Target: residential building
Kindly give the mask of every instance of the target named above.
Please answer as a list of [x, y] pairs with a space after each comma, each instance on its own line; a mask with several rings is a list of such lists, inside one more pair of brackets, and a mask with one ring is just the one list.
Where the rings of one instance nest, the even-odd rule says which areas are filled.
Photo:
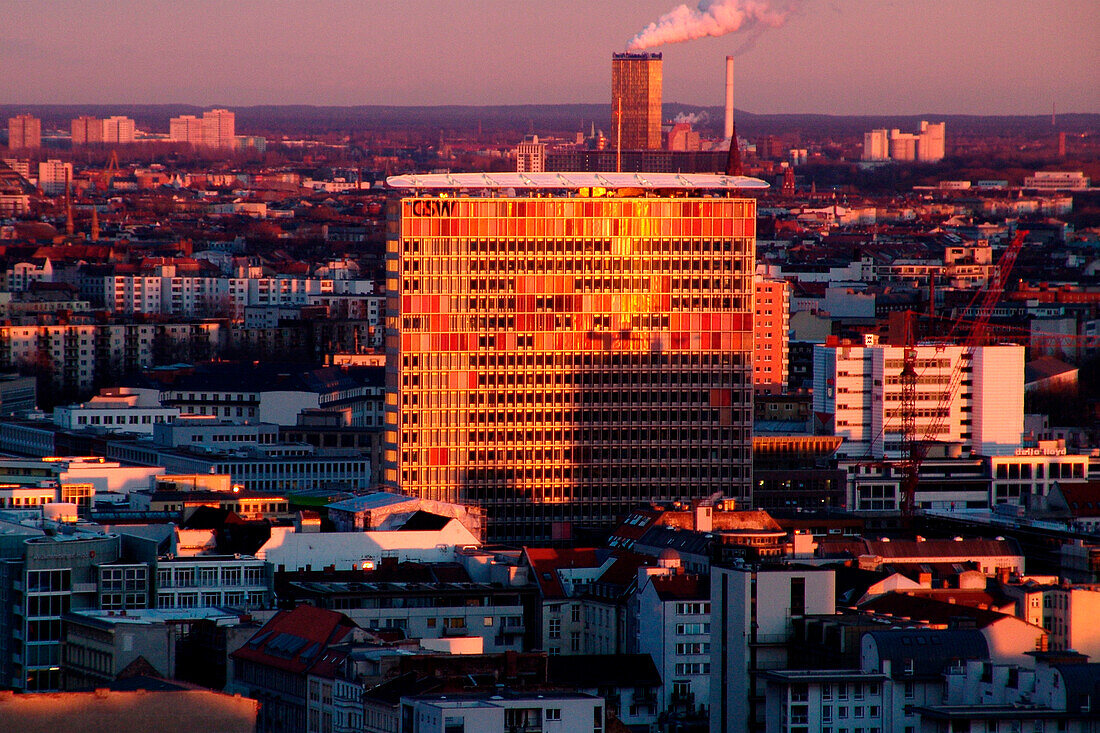
[[949, 733], [962, 729], [1056, 731], [1070, 733], [1083, 733], [1096, 730], [1097, 718], [1095, 698], [1100, 679], [1100, 663], [1086, 663], [1079, 656], [1037, 655], [1034, 663], [1027, 662], [996, 664], [986, 661], [971, 660], [950, 668], [946, 676], [942, 703], [921, 705], [912, 710], [920, 719], [920, 730], [930, 733]]
[[[605, 699], [607, 718], [614, 717], [632, 731], [655, 731], [663, 709], [659, 703], [658, 690], [661, 684], [661, 676], [649, 655], [606, 654], [602, 655], [553, 656], [548, 658], [547, 681], [552, 685]], [[551, 730], [548, 723], [546, 730]]]
[[202, 122], [203, 145], [210, 148], [227, 149], [233, 149], [236, 141], [235, 122], [235, 113], [225, 109], [215, 109], [204, 112]]
[[675, 551], [665, 549], [655, 567], [642, 567], [638, 569], [636, 592], [630, 602], [630, 609], [628, 649], [632, 652], [650, 656], [659, 671], [662, 682], [658, 695], [661, 709], [690, 718], [704, 718], [711, 702], [712, 620], [709, 576], [685, 574]]
[[103, 120], [103, 142], [107, 144], [130, 144], [134, 142], [135, 136], [135, 123], [133, 119], [123, 116], [113, 116]]
[[533, 646], [538, 613], [534, 589], [530, 586], [508, 586], [476, 581], [462, 568], [451, 562], [421, 563], [413, 561], [401, 561], [383, 556], [372, 569], [332, 570], [299, 571], [291, 569], [279, 573], [279, 600], [289, 603], [304, 603], [341, 612], [362, 628], [382, 632], [399, 632], [406, 639], [418, 639], [423, 647], [436, 648], [432, 642], [470, 644], [481, 653], [521, 652]]
[[72, 163], [54, 159], [50, 159], [38, 163], [38, 187], [47, 195], [54, 195], [65, 194], [67, 189], [71, 184], [73, 173]]
[[921, 721], [913, 706], [939, 705], [944, 699], [944, 676], [952, 669], [967, 660], [989, 660], [988, 644], [981, 632], [973, 629], [941, 630], [893, 628], [863, 634], [858, 642], [859, 667], [844, 669], [785, 669], [766, 672], [766, 729], [770, 733], [787, 733], [798, 730], [877, 730], [883, 733], [902, 733], [921, 729]]
[[98, 118], [87, 116], [82, 116], [72, 120], [71, 125], [71, 135], [73, 145], [99, 144], [104, 142], [104, 121]]
[[204, 128], [202, 119], [193, 115], [184, 115], [170, 119], [169, 127], [169, 139], [174, 142], [187, 143], [197, 147], [202, 145], [204, 140], [203, 133]]
[[784, 281], [758, 279], [754, 279], [754, 317], [753, 376], [754, 390], [768, 394], [774, 394], [786, 391], [788, 376], [789, 319], [790, 315], [790, 286]]
[[234, 662], [232, 678], [227, 690], [260, 701], [260, 714], [256, 727], [257, 733], [280, 733], [284, 731], [322, 731], [320, 720], [316, 726], [307, 725], [308, 677], [315, 667], [328, 664], [329, 646], [354, 638], [355, 624], [342, 613], [308, 606], [299, 606], [289, 611], [282, 611], [265, 624], [250, 641], [230, 655]]
[[[1014, 345], [981, 346], [973, 348], [924, 344], [916, 346], [916, 438], [963, 444], [964, 451], [989, 456], [1010, 455], [1021, 446], [1023, 430], [1023, 347]], [[831, 423], [825, 431], [846, 439], [838, 451], [840, 457], [876, 459], [901, 457], [906, 449], [902, 429], [905, 347], [877, 344], [845, 345], [834, 341], [814, 348], [814, 371], [813, 410]]]
[[[412, 197], [393, 202], [391, 213], [398, 230], [388, 243], [388, 315], [385, 485], [411, 495], [483, 507], [490, 541], [566, 542], [582, 524], [609, 524], [641, 501], [689, 499], [719, 492], [743, 502], [750, 499], [751, 264], [755, 219], [752, 199], [668, 197], [659, 192], [657, 175], [639, 184], [648, 195], [638, 198]], [[557, 174], [510, 174], [518, 186], [562, 186]], [[698, 177], [700, 187], [725, 185], [723, 177]], [[669, 185], [692, 185], [692, 179], [674, 176]], [[423, 180], [390, 179], [400, 185], [422, 185]], [[435, 185], [453, 187], [452, 177], [440, 176]], [[489, 186], [495, 189], [506, 184], [499, 174]]]
[[546, 143], [540, 143], [537, 135], [525, 136], [524, 141], [519, 144], [516, 149], [517, 166], [516, 171], [522, 173], [541, 173], [545, 171], [546, 151]]
[[506, 733], [512, 731], [561, 731], [603, 733], [607, 730], [603, 698], [585, 694], [544, 691], [538, 693], [504, 690], [498, 694], [486, 693], [426, 694], [401, 698], [402, 718], [402, 733], [455, 733], [459, 731], [476, 731], [488, 733]]
[[8, 119], [8, 151], [37, 149], [41, 147], [41, 120], [30, 115], [22, 114]]
[[765, 731], [765, 721], [766, 670], [782, 669], [788, 666], [788, 643], [792, 637], [792, 619], [806, 615], [833, 614], [835, 610], [835, 576], [832, 570], [795, 566], [743, 564], [726, 567], [714, 565], [711, 570], [711, 632], [710, 729], [712, 733], [724, 733]]
[[189, 631], [190, 625], [202, 618], [223, 625], [239, 624], [239, 614], [219, 608], [200, 608], [157, 610], [139, 607], [122, 610], [89, 610], [68, 612], [63, 615], [65, 640], [61, 666], [66, 691], [110, 686], [125, 670], [140, 659], [160, 678], [173, 678], [177, 674], [177, 645]]
[[628, 150], [660, 150], [662, 146], [661, 133], [662, 111], [662, 54], [649, 52], [637, 53], [613, 53], [612, 60], [612, 108], [611, 133], [612, 147]]

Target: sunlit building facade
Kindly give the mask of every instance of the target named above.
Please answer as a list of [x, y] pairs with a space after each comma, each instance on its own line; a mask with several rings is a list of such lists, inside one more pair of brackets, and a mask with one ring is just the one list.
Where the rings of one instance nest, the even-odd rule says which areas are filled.
[[752, 304], [755, 200], [652, 190], [640, 196], [590, 195], [584, 190], [557, 197], [464, 197], [415, 196], [393, 201], [389, 210], [386, 434], [384, 481], [390, 486], [423, 498], [480, 505], [486, 512], [490, 541], [554, 542], [570, 540], [577, 525], [607, 525], [642, 501], [702, 498], [717, 492], [747, 502], [751, 483]]
[[661, 132], [662, 110], [662, 54], [649, 52], [635, 53], [613, 53], [612, 66], [612, 114], [611, 137], [613, 146], [618, 146], [620, 117], [621, 112], [621, 149], [626, 150], [657, 150], [662, 148]]

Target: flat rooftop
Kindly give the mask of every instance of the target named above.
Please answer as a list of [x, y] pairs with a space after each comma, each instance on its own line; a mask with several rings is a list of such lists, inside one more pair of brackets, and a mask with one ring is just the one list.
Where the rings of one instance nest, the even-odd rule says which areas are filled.
[[393, 176], [386, 179], [387, 186], [397, 189], [513, 189], [574, 190], [587, 188], [659, 190], [664, 189], [725, 191], [743, 189], [768, 189], [770, 184], [760, 179], [743, 176], [729, 176], [721, 174], [678, 173], [561, 172], [525, 173], [511, 172], [496, 173], [416, 174]]

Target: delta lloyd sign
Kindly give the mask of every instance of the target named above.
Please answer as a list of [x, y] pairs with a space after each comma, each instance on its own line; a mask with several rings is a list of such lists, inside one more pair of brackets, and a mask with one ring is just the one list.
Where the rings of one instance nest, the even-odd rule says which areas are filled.
[[453, 200], [416, 200], [411, 203], [411, 211], [412, 215], [418, 217], [433, 216], [438, 217], [451, 215], [455, 204]]

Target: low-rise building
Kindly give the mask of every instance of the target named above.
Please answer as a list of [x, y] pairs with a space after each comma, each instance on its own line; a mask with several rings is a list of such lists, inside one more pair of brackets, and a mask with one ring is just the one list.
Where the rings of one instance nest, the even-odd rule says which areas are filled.
[[495, 693], [428, 694], [402, 698], [402, 733], [453, 733], [457, 731], [476, 731], [488, 733], [504, 733], [512, 731], [591, 731], [595, 733], [604, 733], [606, 726], [604, 699], [581, 693], [512, 691], [505, 689]]

